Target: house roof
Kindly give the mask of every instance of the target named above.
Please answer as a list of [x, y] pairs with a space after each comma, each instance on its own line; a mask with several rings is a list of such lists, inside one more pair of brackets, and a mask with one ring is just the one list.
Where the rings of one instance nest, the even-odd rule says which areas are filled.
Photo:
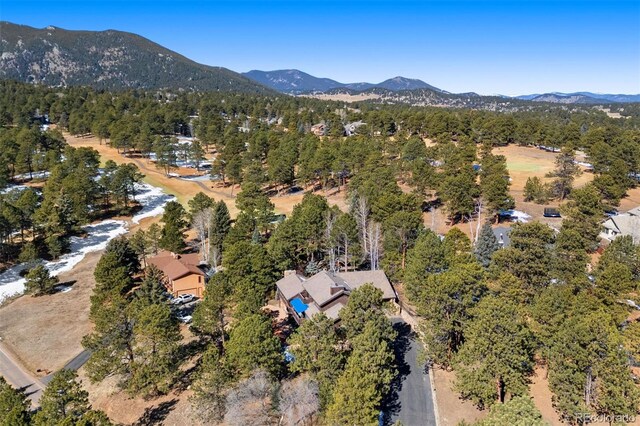
[[281, 279], [277, 282], [277, 286], [280, 291], [287, 300], [290, 300], [303, 291], [302, 280], [297, 274], [293, 273], [286, 275]]
[[383, 299], [395, 299], [396, 294], [384, 271], [380, 270], [374, 271], [364, 271], [342, 272], [337, 273], [336, 275], [343, 279], [346, 284], [352, 289], [358, 288], [367, 283], [371, 283], [375, 287], [379, 289], [383, 292]]
[[638, 206], [634, 208], [629, 210], [627, 213], [633, 216], [640, 216], [640, 206]]
[[607, 219], [602, 225], [606, 228], [615, 231], [623, 235], [632, 235], [637, 232], [640, 227], [640, 216], [635, 216], [627, 214], [620, 214], [622, 215], [613, 216]]
[[200, 263], [199, 255], [197, 253], [183, 254], [185, 255], [170, 253], [172, 252], [165, 251], [157, 253], [157, 255], [148, 259], [148, 263], [152, 264], [162, 271], [165, 276], [171, 280], [175, 280], [190, 274], [205, 276], [205, 273], [198, 266]]
[[384, 300], [396, 299], [396, 294], [383, 270], [377, 271], [361, 271], [333, 273], [326, 271], [322, 271], [307, 279], [294, 273], [289, 273], [279, 280], [276, 284], [280, 292], [298, 313], [302, 313], [296, 307], [299, 301], [308, 306], [305, 310], [306, 315], [310, 317], [317, 313], [322, 312], [332, 319], [338, 319], [338, 314], [347, 302], [350, 291], [369, 283], [382, 291]]
[[337, 297], [341, 294], [349, 290], [349, 288], [346, 284], [343, 279], [326, 271], [322, 271], [305, 280], [302, 285], [312, 299], [321, 307]]

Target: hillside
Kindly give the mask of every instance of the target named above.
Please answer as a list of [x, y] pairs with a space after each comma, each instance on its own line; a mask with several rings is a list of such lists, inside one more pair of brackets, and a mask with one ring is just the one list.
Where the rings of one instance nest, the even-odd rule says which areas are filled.
[[231, 70], [199, 64], [138, 35], [114, 30], [98, 31], [72, 31], [54, 27], [39, 29], [2, 21], [0, 25], [0, 41], [2, 54], [0, 58], [0, 77], [26, 82], [45, 84], [51, 86], [89, 85], [101, 89], [115, 89], [138, 88], [144, 89], [173, 88], [208, 91], [235, 91], [255, 93], [271, 92], [267, 88]]

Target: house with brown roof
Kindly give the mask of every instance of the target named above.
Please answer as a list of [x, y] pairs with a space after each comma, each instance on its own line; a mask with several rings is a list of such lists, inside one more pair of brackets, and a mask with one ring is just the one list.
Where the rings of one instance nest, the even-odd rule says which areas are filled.
[[285, 307], [298, 324], [305, 319], [321, 312], [335, 321], [339, 319], [338, 315], [341, 309], [346, 305], [351, 291], [369, 283], [382, 291], [384, 300], [395, 300], [397, 296], [395, 291], [385, 274], [382, 270], [372, 271], [332, 272], [322, 271], [310, 277], [306, 278], [292, 271], [285, 272], [285, 276], [276, 283], [278, 299]]
[[165, 278], [165, 284], [169, 293], [174, 296], [178, 296], [182, 294], [193, 294], [199, 298], [203, 297], [205, 286], [207, 276], [202, 266], [198, 253], [178, 254], [167, 251], [161, 251], [155, 256], [148, 259], [148, 263], [157, 267], [163, 274]]

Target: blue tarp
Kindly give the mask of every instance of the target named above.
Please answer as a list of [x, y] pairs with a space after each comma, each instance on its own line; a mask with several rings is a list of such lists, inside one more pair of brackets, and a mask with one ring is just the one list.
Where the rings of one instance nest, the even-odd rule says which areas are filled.
[[304, 312], [308, 309], [308, 305], [304, 304], [299, 298], [295, 298], [291, 300], [291, 305], [295, 311], [299, 314], [303, 313]]

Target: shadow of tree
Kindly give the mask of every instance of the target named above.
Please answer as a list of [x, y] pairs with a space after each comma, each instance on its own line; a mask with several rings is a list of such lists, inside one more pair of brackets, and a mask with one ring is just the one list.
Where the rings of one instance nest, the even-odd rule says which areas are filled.
[[390, 390], [382, 402], [382, 410], [384, 414], [383, 424], [388, 425], [391, 419], [400, 412], [401, 406], [399, 399], [399, 395], [405, 378], [411, 373], [411, 368], [405, 359], [405, 354], [409, 351], [414, 334], [409, 325], [403, 322], [393, 323], [393, 327], [398, 334], [393, 346], [395, 357], [395, 363], [396, 375], [390, 386]]
[[155, 425], [159, 424], [166, 419], [168, 415], [173, 409], [179, 400], [173, 399], [159, 404], [159, 405], [147, 408], [140, 418], [136, 422], [131, 425], [133, 426], [138, 426]]

